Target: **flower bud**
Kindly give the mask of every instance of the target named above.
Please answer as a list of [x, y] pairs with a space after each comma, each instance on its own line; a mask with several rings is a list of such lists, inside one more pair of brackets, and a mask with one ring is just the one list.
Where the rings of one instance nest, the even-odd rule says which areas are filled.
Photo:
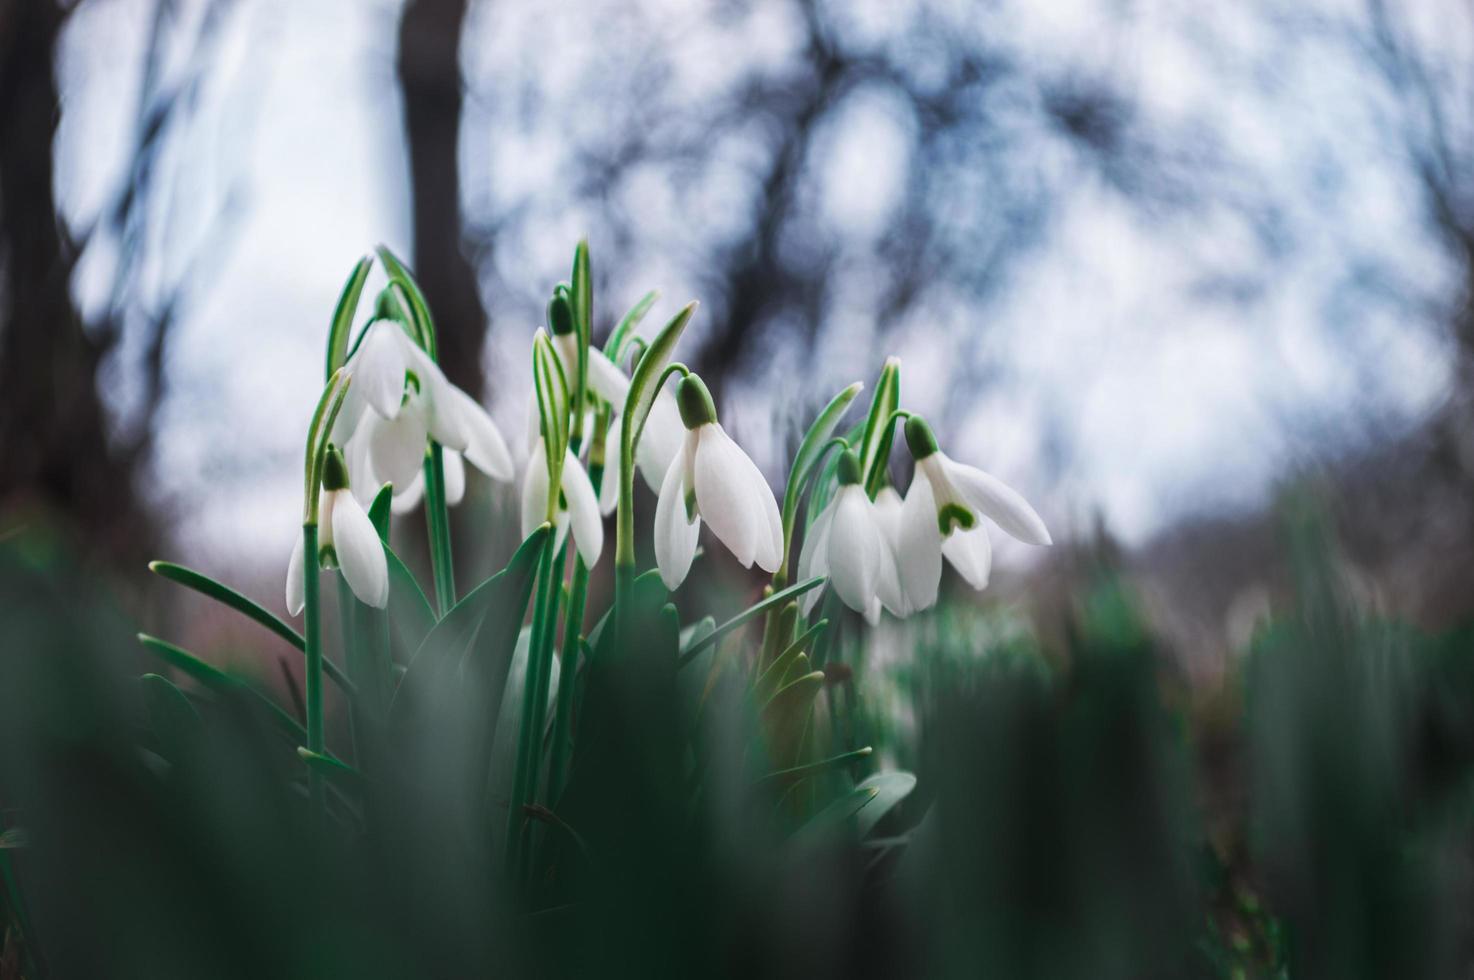
[[836, 472], [838, 483], [841, 487], [861, 483], [861, 466], [858, 458], [853, 451], [845, 450], [839, 458]]
[[548, 313], [549, 327], [555, 336], [569, 335], [575, 333], [575, 327], [572, 308], [565, 290], [561, 289], [555, 292], [548, 306]]
[[324, 493], [345, 489], [349, 486], [349, 476], [344, 459], [340, 451], [335, 447], [329, 446], [325, 454], [322, 477], [322, 489]]
[[938, 443], [929, 425], [921, 416], [913, 414], [907, 420], [905, 426], [905, 436], [908, 448], [913, 458], [918, 461], [925, 459], [938, 452]]
[[688, 430], [694, 430], [703, 425], [715, 422], [717, 417], [715, 406], [709, 391], [703, 381], [696, 374], [688, 374], [683, 377], [677, 386], [676, 397], [678, 406], [683, 423]]

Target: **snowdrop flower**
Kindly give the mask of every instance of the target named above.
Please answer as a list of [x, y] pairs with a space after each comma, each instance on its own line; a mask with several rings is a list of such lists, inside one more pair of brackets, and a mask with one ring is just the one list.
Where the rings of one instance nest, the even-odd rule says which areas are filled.
[[[464, 455], [454, 450], [446, 449], [443, 453], [443, 462], [446, 505], [457, 506], [464, 497], [466, 482]], [[423, 469], [417, 473], [403, 491], [394, 495], [391, 501], [391, 511], [398, 516], [412, 512], [422, 501], [424, 493]]]
[[913, 414], [905, 425], [906, 442], [916, 463], [915, 476], [901, 508], [896, 547], [900, 576], [908, 607], [915, 612], [935, 604], [944, 555], [974, 589], [981, 589], [987, 584], [991, 566], [991, 547], [978, 515], [987, 516], [1009, 534], [1025, 543], [1044, 546], [1053, 542], [1041, 518], [1018, 493], [990, 475], [974, 467], [958, 463], [939, 450], [934, 434], [924, 419]]
[[397, 493], [408, 490], [423, 466], [427, 438], [433, 438], [495, 480], [509, 481], [515, 473], [511, 455], [500, 432], [485, 410], [469, 395], [449, 382], [437, 364], [392, 320], [380, 319], [370, 324], [357, 351], [349, 361], [356, 380], [335, 427], [334, 439], [348, 453], [361, 499], [385, 483], [393, 484]]
[[[813, 522], [806, 537], [800, 556], [798, 572], [801, 581], [816, 576], [828, 576], [834, 591], [847, 606], [862, 613], [871, 625], [878, 623], [883, 604], [897, 614], [903, 608], [894, 554], [880, 515], [864, 489], [859, 459], [847, 449], [840, 458], [837, 472], [839, 488], [834, 497]], [[806, 614], [812, 610], [820, 590], [812, 590], [803, 600]]]
[[[549, 305], [550, 326], [553, 334], [553, 345], [571, 392], [576, 386], [579, 367], [580, 339], [574, 325], [571, 308], [560, 296]], [[588, 364], [587, 381], [589, 390], [616, 408], [622, 408], [628, 394], [629, 380], [614, 362], [592, 347], [584, 351]]]
[[654, 524], [656, 558], [662, 581], [673, 590], [685, 579], [695, 555], [702, 518], [745, 568], [755, 564], [771, 574], [782, 561], [783, 539], [781, 518], [774, 495], [754, 463], [720, 427], [709, 391], [696, 375], [687, 375], [678, 384], [676, 397], [678, 413], [686, 430], [683, 444], [666, 471], [658, 495]]
[[[571, 527], [575, 544], [586, 566], [592, 568], [597, 562], [602, 550], [604, 529], [598, 499], [583, 466], [570, 450], [566, 450], [561, 473], [561, 487], [552, 520], [559, 544]], [[524, 538], [549, 519], [550, 482], [544, 441], [540, 436], [533, 446], [523, 484], [521, 515], [522, 530]]]
[[[380, 537], [362, 506], [349, 489], [348, 473], [342, 455], [335, 449], [329, 449], [324, 462], [319, 513], [319, 550], [312, 572], [322, 563], [339, 567], [350, 588], [359, 601], [376, 608], [383, 608], [387, 605], [389, 590], [387, 563]], [[301, 612], [305, 604], [305, 577], [308, 571], [305, 559], [303, 539], [299, 534], [290, 559], [286, 587], [286, 601], [289, 612], [295, 616]]]

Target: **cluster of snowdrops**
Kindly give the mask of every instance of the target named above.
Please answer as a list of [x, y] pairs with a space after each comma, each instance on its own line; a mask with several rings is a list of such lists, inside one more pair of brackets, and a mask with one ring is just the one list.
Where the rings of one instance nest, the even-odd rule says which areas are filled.
[[[600, 349], [592, 344], [586, 246], [580, 246], [572, 283], [559, 283], [548, 306], [548, 324], [533, 337], [533, 392], [521, 478], [522, 534], [551, 523], [560, 543], [569, 535], [584, 568], [594, 567], [605, 551], [605, 517], [618, 510], [616, 566], [633, 568], [633, 474], [637, 471], [656, 496], [653, 548], [661, 580], [672, 591], [684, 582], [696, 554], [703, 522], [738, 563], [773, 574], [775, 586], [787, 582], [797, 506], [807, 483], [812, 495], [794, 581], [823, 577], [842, 602], [875, 624], [884, 610], [901, 618], [934, 605], [945, 559], [973, 589], [987, 586], [992, 557], [985, 517], [1025, 544], [1048, 545], [1051, 539], [1042, 519], [1020, 494], [983, 470], [948, 457], [926, 419], [899, 406], [900, 362], [890, 359], [881, 372], [866, 420], [836, 436], [844, 411], [864, 386], [856, 382], [836, 395], [810, 429], [793, 467], [782, 507], [757, 466], [724, 429], [702, 378], [672, 357], [696, 304], [686, 306], [652, 339], [637, 330], [656, 297], [649, 293], [621, 320]], [[428, 311], [409, 280], [391, 283], [355, 339], [338, 324], [329, 343], [329, 379], [309, 433], [304, 508], [305, 535], [298, 536], [287, 574], [286, 603], [294, 616], [310, 601], [305, 556], [314, 539], [319, 567], [338, 568], [359, 602], [383, 609], [389, 598], [389, 576], [383, 547], [365, 508], [387, 486], [394, 513], [458, 504], [465, 491], [467, 463], [495, 481], [514, 481], [518, 466], [499, 427], [477, 400], [450, 382], [437, 364]], [[904, 497], [892, 482], [890, 462], [898, 427], [915, 468]], [[431, 542], [437, 580], [448, 573], [436, 547], [444, 532], [431, 513]], [[822, 594], [816, 587], [802, 597], [806, 615]]]

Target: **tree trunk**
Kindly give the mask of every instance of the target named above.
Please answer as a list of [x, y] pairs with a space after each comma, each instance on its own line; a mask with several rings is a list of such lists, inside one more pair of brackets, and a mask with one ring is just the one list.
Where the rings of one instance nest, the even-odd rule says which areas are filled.
[[410, 169], [413, 230], [413, 267], [430, 306], [437, 327], [442, 365], [452, 381], [479, 398], [483, 385], [482, 355], [486, 330], [486, 314], [479, 295], [476, 272], [466, 257], [461, 219], [458, 156], [462, 101], [459, 49], [468, 0], [406, 0], [399, 28], [397, 72], [402, 91]]
[[152, 525], [134, 490], [135, 455], [110, 446], [106, 411], [98, 390], [98, 368], [108, 344], [87, 334], [69, 291], [76, 251], [63, 234], [55, 207], [52, 143], [60, 112], [55, 69], [56, 46], [66, 17], [61, 5], [51, 0], [0, 0], [0, 331], [0, 506], [6, 510], [48, 508], [71, 524], [88, 549], [121, 561], [139, 558], [152, 538]]

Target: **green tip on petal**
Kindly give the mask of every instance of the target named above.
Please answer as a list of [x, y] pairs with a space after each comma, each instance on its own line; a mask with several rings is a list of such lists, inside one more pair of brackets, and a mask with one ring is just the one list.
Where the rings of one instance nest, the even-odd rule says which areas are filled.
[[330, 446], [325, 454], [322, 478], [322, 488], [326, 493], [347, 488], [349, 483], [348, 472], [341, 452], [335, 447]]
[[848, 486], [857, 484], [861, 482], [861, 467], [859, 459], [853, 451], [845, 450], [839, 458], [836, 473], [839, 486]]
[[976, 526], [977, 520], [975, 515], [968, 509], [958, 504], [950, 503], [941, 507], [938, 512], [938, 524], [940, 532], [944, 537], [950, 535], [955, 526], [965, 530], [969, 530]]
[[560, 336], [574, 333], [575, 326], [572, 307], [565, 293], [561, 291], [555, 293], [549, 303], [548, 310], [549, 327], [555, 336]]
[[926, 458], [938, 452], [938, 443], [930, 426], [921, 416], [913, 414], [907, 420], [905, 426], [905, 436], [908, 448], [913, 458], [918, 461]]
[[677, 385], [676, 398], [682, 420], [687, 430], [693, 430], [702, 425], [715, 422], [717, 417], [715, 406], [708, 388], [696, 374], [688, 374], [683, 377]]

